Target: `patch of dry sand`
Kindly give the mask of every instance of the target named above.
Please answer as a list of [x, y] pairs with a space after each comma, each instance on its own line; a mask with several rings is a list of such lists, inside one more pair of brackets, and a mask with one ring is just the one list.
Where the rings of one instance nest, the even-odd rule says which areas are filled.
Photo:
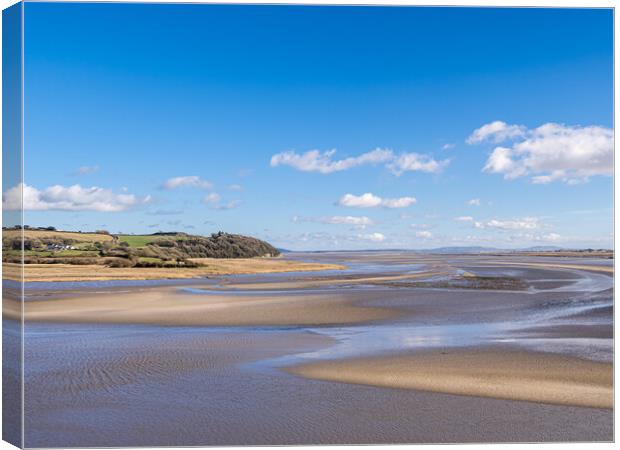
[[461, 395], [486, 397], [554, 404], [602, 408], [613, 408], [613, 364], [585, 360], [560, 355], [512, 350], [450, 350], [392, 356], [309, 363], [287, 368], [287, 372], [309, 378], [330, 381], [376, 386], [419, 390]]
[[[289, 296], [223, 296], [180, 293], [175, 288], [153, 288], [133, 292], [90, 294], [24, 302], [25, 321], [80, 323], [149, 324], [173, 326], [235, 326], [351, 324], [391, 318], [397, 315], [396, 311], [386, 308], [358, 306], [354, 295], [340, 294]], [[3, 315], [7, 318], [18, 319], [19, 303], [14, 300], [6, 299], [3, 303]]]

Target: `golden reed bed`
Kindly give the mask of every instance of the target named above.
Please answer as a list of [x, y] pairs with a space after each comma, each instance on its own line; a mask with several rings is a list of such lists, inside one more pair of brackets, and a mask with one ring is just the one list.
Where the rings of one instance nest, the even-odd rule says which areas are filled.
[[[24, 274], [26, 282], [87, 281], [124, 280], [177, 279], [201, 278], [214, 275], [251, 274], [308, 271], [339, 270], [346, 267], [335, 264], [309, 263], [272, 258], [220, 259], [203, 258], [192, 260], [199, 263], [202, 267], [192, 268], [113, 268], [100, 265], [39, 264], [24, 264]], [[21, 264], [3, 263], [3, 278], [16, 281], [21, 281]]]

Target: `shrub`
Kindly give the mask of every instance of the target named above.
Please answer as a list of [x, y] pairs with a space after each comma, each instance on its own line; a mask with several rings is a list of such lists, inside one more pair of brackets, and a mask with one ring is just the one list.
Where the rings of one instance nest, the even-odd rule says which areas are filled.
[[108, 258], [106, 265], [107, 267], [116, 268], [125, 268], [132, 267], [134, 266], [134, 262], [128, 259], [120, 258], [110, 258], [109, 260]]

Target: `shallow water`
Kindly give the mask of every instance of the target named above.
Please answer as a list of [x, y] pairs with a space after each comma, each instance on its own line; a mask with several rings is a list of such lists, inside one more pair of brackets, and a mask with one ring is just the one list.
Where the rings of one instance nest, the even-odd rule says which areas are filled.
[[611, 411], [564, 407], [329, 383], [297, 378], [273, 369], [255, 366], [245, 361], [274, 358], [293, 341], [297, 350], [322, 347], [326, 343], [293, 330], [221, 330], [217, 332], [194, 329], [152, 329], [148, 327], [99, 327], [95, 330], [71, 325], [60, 331], [41, 323], [27, 350], [26, 407], [26, 444], [30, 446], [85, 446], [271, 444], [334, 443], [452, 442], [566, 440], [610, 439], [612, 418]]
[[[252, 274], [240, 274], [221, 276], [212, 276], [194, 279], [190, 278], [139, 280], [107, 280], [85, 281], [55, 282], [25, 282], [25, 291], [43, 291], [50, 290], [54, 291], [115, 288], [120, 287], [153, 287], [164, 286], [217, 284], [222, 279], [232, 282], [246, 283], [251, 282], [276, 282], [296, 280], [301, 280], [318, 276], [325, 277], [345, 274], [350, 275], [359, 275], [375, 273], [416, 273], [422, 268], [423, 264], [382, 264], [359, 262], [349, 262], [334, 258], [331, 263], [346, 265], [346, 270], [300, 271], [278, 273]], [[10, 280], [5, 280], [8, 286], [16, 289], [20, 287], [20, 283]], [[292, 255], [287, 259], [299, 259]], [[315, 262], [309, 259], [303, 260], [309, 262]]]
[[[466, 270], [480, 276], [508, 276], [526, 280], [533, 284], [542, 282], [562, 282], [562, 286], [546, 288], [530, 288], [526, 294], [537, 294], [542, 297], [547, 293], [567, 292], [565, 296], [538, 303], [532, 308], [514, 309], [510, 320], [483, 321], [466, 323], [442, 323], [431, 325], [419, 324], [414, 318], [405, 323], [394, 323], [333, 327], [305, 328], [303, 329], [325, 335], [337, 341], [335, 345], [312, 352], [281, 357], [276, 360], [258, 363], [280, 366], [316, 359], [332, 359], [374, 355], [399, 351], [422, 350], [431, 348], [456, 347], [509, 343], [539, 350], [568, 354], [588, 359], [611, 361], [613, 346], [610, 339], [582, 338], [553, 339], [553, 345], [544, 345], [549, 339], [523, 337], [522, 331], [540, 326], [583, 325], [612, 325], [613, 315], [575, 319], [575, 315], [583, 315], [594, 310], [614, 305], [611, 292], [605, 292], [613, 287], [613, 278], [607, 275], [570, 269], [553, 270], [501, 267], [475, 267], [467, 266]], [[321, 294], [327, 291], [354, 293], [375, 289], [378, 298], [387, 289], [377, 286], [326, 286], [319, 289], [305, 290], [300, 294], [286, 290], [260, 290], [244, 291], [239, 288], [227, 290], [224, 286], [217, 290], [187, 288], [183, 291], [205, 296], [214, 295], [298, 295]], [[410, 289], [397, 287], [405, 299], [412, 294]], [[459, 289], [440, 289], [448, 295], [458, 295]], [[501, 297], [501, 294], [482, 292], [479, 295]], [[384, 272], [382, 265], [372, 264], [378, 271]], [[390, 289], [391, 296], [396, 289]], [[544, 278], [551, 274], [554, 278]]]

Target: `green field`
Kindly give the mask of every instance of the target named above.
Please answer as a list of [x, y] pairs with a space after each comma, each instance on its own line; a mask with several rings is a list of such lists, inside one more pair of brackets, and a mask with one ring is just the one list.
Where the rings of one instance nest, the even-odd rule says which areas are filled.
[[55, 252], [50, 256], [67, 257], [98, 257], [100, 252], [96, 251], [72, 250], [63, 250], [61, 251]]
[[[3, 262], [14, 262], [19, 263], [22, 257], [25, 262], [32, 264], [91, 264], [107, 265], [111, 267], [193, 267], [197, 264], [191, 258], [247, 258], [279, 255], [278, 250], [269, 244], [256, 238], [219, 232], [206, 236], [191, 235], [181, 232], [161, 232], [153, 234], [128, 234], [112, 235], [105, 231], [86, 233], [45, 229], [24, 229], [14, 229], [2, 230]], [[22, 245], [25, 251], [21, 252]]]
[[[49, 251], [24, 250], [23, 255], [26, 256], [32, 256], [49, 257], [53, 255], [53, 252]], [[15, 250], [11, 249], [9, 250], [4, 250], [3, 253], [9, 256], [21, 256], [23, 251], [19, 250]]]
[[143, 247], [157, 239], [157, 237], [152, 235], [118, 235], [118, 238], [121, 243], [126, 242], [129, 246], [134, 248]]
[[172, 235], [117, 235], [119, 242], [126, 242], [131, 247], [136, 248], [143, 247], [158, 240], [165, 239], [183, 240], [188, 238], [188, 236], [183, 234], [174, 234]]
[[[67, 250], [58, 251], [40, 250], [25, 250], [23, 253], [24, 256], [32, 256], [49, 258], [52, 257], [98, 257], [100, 252], [96, 251]], [[21, 250], [4, 250], [4, 253], [11, 256], [19, 256], [22, 254]]]
[[143, 263], [157, 263], [155, 264], [163, 263], [163, 260], [159, 258], [151, 257], [139, 257], [138, 260], [138, 262]]

